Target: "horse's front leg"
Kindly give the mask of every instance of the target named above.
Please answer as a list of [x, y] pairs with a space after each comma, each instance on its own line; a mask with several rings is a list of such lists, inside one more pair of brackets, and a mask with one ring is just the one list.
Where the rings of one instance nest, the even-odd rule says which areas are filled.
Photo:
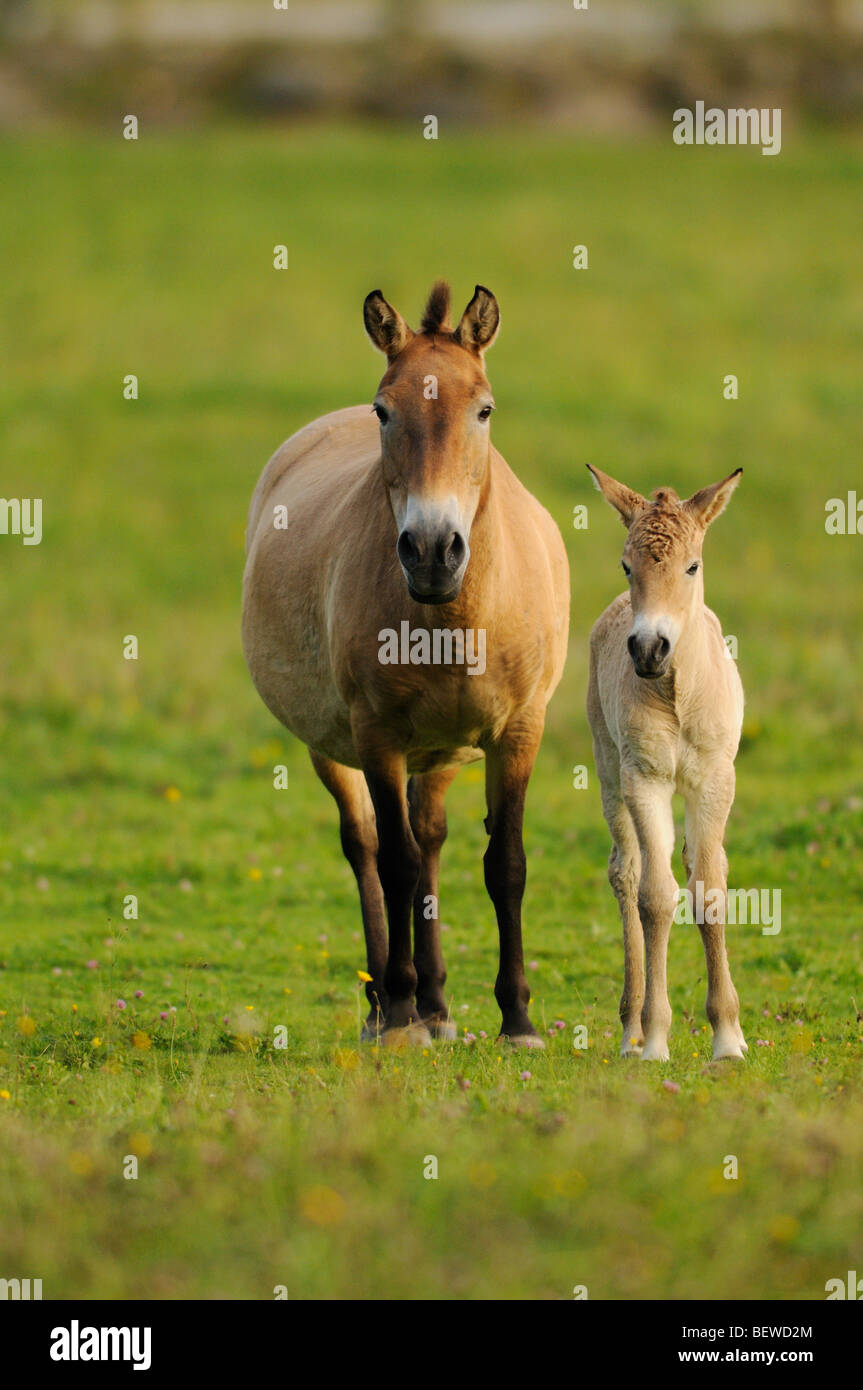
[[420, 1016], [435, 1038], [453, 1040], [458, 1034], [450, 1016], [443, 990], [447, 976], [440, 942], [439, 879], [440, 852], [447, 835], [447, 825], [444, 800], [446, 791], [459, 769], [452, 768], [411, 777], [407, 786], [411, 828], [422, 854], [422, 864], [414, 899], [414, 963], [417, 973], [417, 1005]]
[[735, 775], [733, 764], [711, 767], [697, 793], [690, 798], [687, 807], [694, 841], [688, 888], [694, 899], [700, 881], [705, 909], [699, 926], [705, 953], [708, 984], [706, 1011], [713, 1033], [713, 1059], [742, 1058], [748, 1049], [739, 1020], [739, 1001], [730, 973], [725, 942], [727, 895], [727, 859], [723, 843], [726, 822], [734, 796]]
[[672, 922], [678, 898], [678, 887], [671, 868], [674, 839], [674, 827], [672, 807], [673, 782], [649, 778], [632, 768], [623, 767], [621, 771], [621, 787], [638, 839], [641, 863], [638, 890], [638, 908], [644, 936], [646, 964], [644, 1001], [642, 1011], [643, 1049], [641, 1055], [643, 1060], [669, 1060], [668, 1037], [672, 1016], [667, 987], [667, 950]]
[[375, 812], [378, 837], [377, 869], [385, 900], [388, 926], [388, 954], [383, 983], [387, 1002], [382, 1040], [390, 1045], [403, 1040], [431, 1045], [430, 1034], [420, 1020], [415, 1001], [417, 974], [412, 958], [411, 937], [411, 909], [421, 867], [421, 853], [411, 830], [406, 791], [406, 763], [403, 754], [380, 745], [371, 728], [364, 728], [358, 721], [354, 735]]
[[484, 858], [485, 882], [496, 912], [500, 943], [500, 963], [494, 992], [502, 1014], [501, 1036], [514, 1043], [537, 1047], [545, 1047], [529, 1018], [527, 1010], [530, 994], [524, 970], [521, 911], [526, 878], [526, 862], [523, 844], [523, 815], [527, 787], [542, 735], [543, 720], [541, 716], [504, 732], [500, 741], [486, 749], [486, 791], [488, 810], [486, 827], [491, 837]]

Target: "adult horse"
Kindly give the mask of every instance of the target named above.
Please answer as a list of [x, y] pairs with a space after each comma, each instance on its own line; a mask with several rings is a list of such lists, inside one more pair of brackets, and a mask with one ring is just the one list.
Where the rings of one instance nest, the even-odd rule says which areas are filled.
[[502, 1014], [501, 1034], [513, 1042], [542, 1045], [528, 1016], [529, 989], [524, 974], [521, 917], [525, 872], [522, 826], [526, 790], [542, 735], [546, 705], [563, 672], [568, 634], [569, 574], [562, 538], [551, 516], [523, 486], [490, 442], [489, 416], [495, 407], [482, 356], [499, 331], [496, 297], [479, 285], [455, 330], [449, 322], [449, 287], [440, 281], [433, 288], [417, 334], [376, 290], [363, 303], [366, 332], [389, 361], [373, 404], [340, 410], [312, 422], [285, 442], [269, 462], [254, 492], [249, 515], [243, 613], [243, 644], [253, 681], [269, 710], [308, 746], [315, 769], [339, 806], [342, 846], [358, 882], [367, 951], [370, 1013], [364, 1033], [391, 1042], [455, 1036], [443, 990], [446, 975], [440, 945], [437, 866], [446, 832], [444, 793], [461, 765], [485, 756], [489, 843], [484, 859], [486, 885], [497, 914], [501, 962], [494, 991]]

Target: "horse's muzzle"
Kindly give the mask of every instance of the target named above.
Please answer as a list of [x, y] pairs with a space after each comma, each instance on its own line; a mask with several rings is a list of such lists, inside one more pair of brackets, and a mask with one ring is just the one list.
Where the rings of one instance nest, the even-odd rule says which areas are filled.
[[644, 638], [632, 633], [628, 639], [627, 648], [632, 659], [636, 674], [642, 679], [656, 679], [665, 674], [670, 663], [671, 647], [667, 637], [659, 635], [652, 635]]
[[397, 552], [411, 598], [420, 603], [434, 605], [448, 603], [457, 598], [460, 592], [469, 556], [468, 546], [462, 535], [457, 530], [448, 530], [433, 536], [425, 536], [419, 531], [405, 528], [398, 537]]

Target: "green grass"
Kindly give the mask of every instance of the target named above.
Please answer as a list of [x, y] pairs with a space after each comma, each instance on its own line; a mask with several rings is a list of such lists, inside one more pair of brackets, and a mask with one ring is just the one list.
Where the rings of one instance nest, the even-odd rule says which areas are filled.
[[[2, 535], [0, 757], [0, 1115], [0, 1277], [42, 1277], [45, 1297], [269, 1297], [280, 1284], [294, 1297], [566, 1298], [584, 1284], [593, 1298], [823, 1298], [825, 1281], [859, 1265], [863, 1107], [861, 1096], [861, 538], [825, 536], [824, 501], [857, 487], [863, 296], [856, 205], [862, 145], [850, 135], [789, 140], [775, 161], [749, 150], [679, 151], [668, 143], [619, 147], [511, 134], [426, 142], [415, 134], [298, 129], [115, 141], [15, 139], [0, 150], [6, 209], [0, 239], [8, 295], [2, 329], [3, 494], [44, 498], [44, 542], [36, 548]], [[451, 789], [441, 896], [454, 1019], [479, 1039], [410, 1056], [358, 1047], [358, 977], [364, 961], [353, 879], [339, 852], [334, 809], [300, 747], [270, 719], [250, 685], [238, 643], [244, 514], [257, 474], [278, 442], [317, 413], [370, 398], [382, 367], [362, 333], [361, 300], [376, 285], [414, 322], [431, 279], [443, 273], [465, 303], [478, 279], [499, 295], [504, 329], [487, 363], [497, 399], [494, 440], [560, 522], [573, 566], [572, 650], [528, 797], [526, 943], [536, 1023], [554, 1031], [545, 1055], [515, 1056], [495, 1045], [496, 928], [482, 882], [482, 773], [468, 768]], [[744, 1066], [713, 1066], [703, 1014], [703, 958], [694, 928], [676, 928], [671, 942], [672, 1061], [652, 1067], [617, 1058], [622, 951], [583, 703], [588, 629], [620, 587], [621, 527], [589, 487], [588, 460], [643, 491], [664, 483], [689, 492], [743, 464], [744, 482], [705, 546], [707, 599], [736, 638], [748, 707], [728, 842], [732, 885], [782, 889], [782, 934], [730, 930], [730, 954], [751, 1052]], [[574, 243], [588, 243], [590, 271], [571, 270]], [[290, 790], [273, 790], [272, 765], [289, 764]], [[589, 503], [589, 530], [572, 530], [572, 507]], [[289, 245], [290, 271], [271, 269], [277, 242]], [[723, 401], [722, 378], [737, 373], [741, 399]], [[572, 766], [591, 766], [588, 790], [572, 789]], [[140, 400], [122, 400], [125, 374], [140, 377]], [[572, 1051], [574, 1025], [588, 1025], [588, 1051]], [[123, 1178], [124, 1155], [140, 1154], [138, 1181]], [[139, 637], [139, 661], [121, 657], [128, 633]], [[739, 1180], [722, 1178], [727, 1154], [739, 1158]], [[123, 919], [125, 895], [138, 896], [138, 920]], [[438, 1157], [438, 1181], [423, 1179], [425, 1156]]]

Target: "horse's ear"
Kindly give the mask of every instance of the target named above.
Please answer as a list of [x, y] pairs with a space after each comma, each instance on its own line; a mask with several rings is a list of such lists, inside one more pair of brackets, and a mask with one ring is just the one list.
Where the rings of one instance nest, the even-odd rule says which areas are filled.
[[738, 468], [730, 475], [721, 481], [706, 487], [697, 492], [682, 505], [692, 515], [704, 529], [725, 509], [742, 475], [742, 468]]
[[595, 486], [618, 512], [624, 525], [629, 528], [640, 510], [648, 505], [643, 496], [590, 465], [586, 465], [593, 477]]
[[391, 363], [413, 337], [413, 333], [402, 317], [385, 299], [380, 290], [374, 290], [365, 298], [363, 312], [365, 328], [373, 344], [386, 355]]
[[484, 286], [476, 285], [474, 294], [453, 334], [454, 339], [467, 350], [481, 354], [493, 343], [500, 326], [500, 313], [496, 297]]

